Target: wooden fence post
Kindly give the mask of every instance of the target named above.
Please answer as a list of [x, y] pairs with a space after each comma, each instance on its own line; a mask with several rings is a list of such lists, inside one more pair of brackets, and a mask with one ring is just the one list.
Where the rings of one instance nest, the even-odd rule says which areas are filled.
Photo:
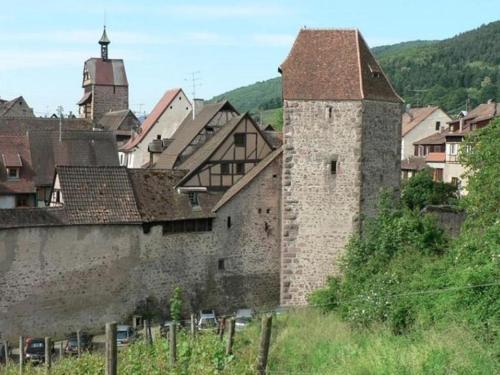
[[257, 365], [257, 370], [259, 375], [265, 375], [266, 371], [270, 342], [271, 335], [272, 321], [272, 316], [269, 315], [262, 318], [261, 329], [261, 337], [260, 342], [259, 355]]
[[49, 373], [50, 373], [51, 365], [52, 345], [50, 337], [45, 337], [44, 349], [45, 353], [45, 360], [46, 372]]
[[23, 336], [20, 336], [19, 339], [19, 371], [20, 375], [24, 374], [23, 373], [24, 363], [25, 351], [24, 344], [25, 340]]
[[59, 359], [62, 359], [64, 355], [63, 341], [61, 339], [59, 346]]
[[77, 357], [80, 358], [81, 354], [81, 331], [79, 330], [76, 331], [77, 341]]
[[191, 314], [191, 335], [193, 338], [196, 337], [196, 328], [197, 330], [195, 319], [195, 315], [193, 314]]
[[117, 331], [117, 323], [106, 323], [106, 341], [105, 345], [106, 349], [106, 375], [117, 375]]
[[219, 337], [221, 341], [222, 341], [224, 334], [226, 322], [226, 318], [224, 317], [222, 317], [219, 326]]
[[170, 362], [171, 366], [175, 366], [176, 362], [176, 323], [172, 321], [169, 325], [169, 340], [170, 358]]
[[5, 365], [8, 365], [9, 359], [9, 344], [7, 340], [6, 339], [3, 343], [4, 352], [5, 358]]
[[235, 319], [233, 318], [231, 318], [229, 322], [229, 329], [227, 342], [226, 351], [226, 355], [231, 355], [232, 353], [232, 348], [234, 339], [235, 329]]

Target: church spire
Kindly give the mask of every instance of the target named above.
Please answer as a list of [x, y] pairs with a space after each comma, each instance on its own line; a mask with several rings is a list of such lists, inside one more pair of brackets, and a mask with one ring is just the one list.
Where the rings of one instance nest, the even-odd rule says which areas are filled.
[[103, 34], [102, 35], [100, 41], [99, 39], [99, 43], [101, 46], [101, 57], [104, 61], [108, 60], [108, 46], [110, 43], [110, 41], [106, 33], [106, 26], [104, 26]]

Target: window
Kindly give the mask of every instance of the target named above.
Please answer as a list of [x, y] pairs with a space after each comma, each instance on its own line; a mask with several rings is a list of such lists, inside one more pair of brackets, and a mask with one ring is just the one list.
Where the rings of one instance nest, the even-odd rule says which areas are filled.
[[331, 119], [332, 117], [333, 110], [332, 107], [328, 106], [326, 110], [326, 119]]
[[438, 131], [439, 131], [441, 126], [440, 121], [436, 121], [435, 126], [435, 130]]
[[236, 164], [236, 174], [241, 175], [245, 173], [245, 164], [241, 162], [237, 163]]
[[229, 175], [230, 173], [230, 164], [224, 163], [226, 164], [220, 164], [220, 168], [222, 176], [223, 175]]
[[337, 160], [332, 160], [330, 163], [330, 171], [332, 175], [336, 175], [337, 173]]
[[439, 182], [441, 182], [443, 179], [443, 169], [441, 168], [437, 168], [433, 170], [433, 177], [434, 181]]
[[227, 218], [227, 228], [231, 228], [232, 223], [231, 222], [231, 218], [229, 215]]
[[214, 128], [210, 126], [207, 126], [205, 129], [207, 134], [210, 135], [212, 135], [214, 132]]
[[225, 269], [225, 259], [222, 258], [218, 260], [218, 270], [220, 271], [224, 271]]
[[19, 168], [7, 168], [8, 179], [11, 180], [20, 178], [19, 177]]
[[16, 198], [16, 207], [28, 207], [29, 205], [29, 196], [25, 195], [17, 195]]
[[193, 208], [199, 207], [199, 203], [198, 194], [197, 192], [189, 192], [188, 194], [190, 203]]
[[459, 178], [455, 177], [452, 177], [451, 182], [451, 184], [458, 187], [459, 185]]
[[452, 143], [450, 144], [449, 145], [449, 155], [457, 155], [458, 151], [458, 144]]
[[246, 134], [244, 133], [238, 133], [234, 134], [234, 143], [236, 147], [245, 147], [246, 143]]
[[258, 213], [261, 214], [262, 210], [261, 208], [258, 208]]
[[270, 208], [267, 208], [266, 210], [266, 214], [267, 212], [269, 215], [270, 211]]

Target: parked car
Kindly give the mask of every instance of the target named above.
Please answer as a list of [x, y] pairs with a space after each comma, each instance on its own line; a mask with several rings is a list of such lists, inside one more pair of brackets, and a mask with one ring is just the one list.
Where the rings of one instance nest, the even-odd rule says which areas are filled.
[[117, 328], [117, 344], [118, 346], [122, 346], [127, 345], [133, 341], [135, 337], [135, 333], [132, 327], [131, 327], [127, 325], [118, 325]]
[[[45, 342], [44, 338], [27, 338], [25, 346], [25, 354], [26, 360], [36, 363], [45, 361]], [[51, 355], [55, 354], [55, 350], [52, 343], [52, 348], [50, 349]]]
[[235, 314], [235, 329], [238, 331], [243, 329], [250, 323], [254, 316], [254, 311], [251, 309], [238, 309], [236, 313]]
[[284, 306], [278, 306], [273, 310], [273, 314], [279, 316], [287, 313], [288, 312], [288, 308]]
[[[66, 355], [74, 355], [78, 354], [78, 342], [76, 333], [71, 335], [67, 338], [67, 342], [64, 351]], [[92, 351], [93, 347], [92, 336], [85, 333], [80, 333], [80, 348], [81, 352], [88, 351]]]
[[203, 331], [209, 330], [213, 330], [217, 329], [218, 323], [214, 310], [201, 310], [199, 315], [198, 326], [198, 330]]

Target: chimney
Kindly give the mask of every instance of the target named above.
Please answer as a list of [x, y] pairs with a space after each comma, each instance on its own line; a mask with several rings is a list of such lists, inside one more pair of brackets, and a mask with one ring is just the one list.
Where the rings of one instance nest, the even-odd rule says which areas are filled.
[[204, 99], [200, 99], [194, 98], [193, 101], [193, 105], [194, 115], [193, 117], [197, 116], [204, 106]]
[[459, 132], [462, 132], [463, 130], [464, 123], [464, 119], [462, 116], [459, 120]]
[[156, 161], [155, 154], [160, 154], [163, 150], [163, 142], [160, 135], [158, 135], [156, 139], [149, 143], [148, 148], [148, 149], [150, 156], [150, 168]]

